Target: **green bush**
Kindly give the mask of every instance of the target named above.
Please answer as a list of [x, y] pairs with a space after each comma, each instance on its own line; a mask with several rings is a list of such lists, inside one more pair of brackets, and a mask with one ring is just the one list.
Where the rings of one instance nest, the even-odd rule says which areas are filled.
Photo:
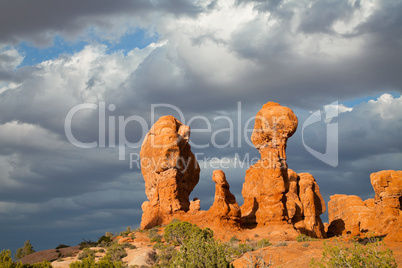
[[121, 261], [121, 259], [127, 256], [127, 254], [125, 250], [123, 245], [117, 243], [113, 243], [112, 245], [107, 248], [107, 254], [109, 254], [112, 262], [117, 262]]
[[111, 242], [111, 238], [105, 235], [102, 236], [98, 239], [97, 244], [98, 245], [102, 244], [103, 245], [107, 245]]
[[94, 258], [94, 252], [95, 254], [94, 250], [92, 250], [88, 248], [84, 248], [84, 249], [78, 256], [78, 260], [81, 260], [87, 258]]
[[237, 252], [238, 250], [237, 254], [240, 255], [250, 251], [253, 251], [254, 249], [255, 248], [251, 245], [247, 243], [240, 243], [239, 245], [238, 243]]
[[158, 229], [156, 228], [152, 228], [154, 229], [150, 229], [147, 235], [149, 238], [151, 243], [152, 242], [156, 242], [158, 243], [162, 241], [162, 237], [159, 233], [158, 235]]
[[278, 242], [280, 243], [276, 244], [276, 247], [287, 246], [288, 246], [288, 243], [284, 241], [281, 241], [283, 242]]
[[155, 257], [155, 263], [153, 267], [158, 268], [160, 268], [169, 267], [170, 261], [174, 258], [177, 253], [174, 246], [170, 245], [165, 245], [162, 243], [157, 243], [152, 247], [157, 250], [157, 253]]
[[231, 244], [235, 244], [239, 242], [240, 240], [235, 236], [234, 236], [230, 238], [229, 243]]
[[3, 268], [50, 268], [52, 267], [50, 262], [46, 261], [44, 261], [40, 263], [36, 263], [32, 265], [28, 264], [23, 264], [20, 262], [13, 262], [11, 255], [11, 251], [9, 250], [3, 250], [0, 254], [0, 267]]
[[28, 241], [25, 241], [24, 246], [21, 248], [17, 249], [15, 256], [15, 257], [17, 260], [21, 259], [26, 256], [35, 252], [35, 251], [30, 243], [30, 240], [26, 240]]
[[111, 259], [110, 255], [107, 254], [97, 262], [95, 262], [95, 259], [90, 257], [86, 258], [81, 261], [77, 261], [70, 264], [69, 267], [72, 268], [122, 268], [123, 264], [120, 262], [113, 262]]
[[64, 244], [60, 244], [54, 249], [58, 249], [70, 247], [70, 246]]
[[9, 250], [3, 250], [0, 254], [0, 267], [9, 268], [16, 267], [13, 265], [15, 265], [12, 259], [11, 255], [11, 251]]
[[84, 240], [79, 244], [80, 248], [80, 250], [82, 250], [86, 248], [92, 247], [96, 247], [97, 246], [97, 242], [95, 242], [91, 240], [82, 239]]
[[109, 232], [105, 232], [105, 236], [110, 238], [111, 240], [113, 237], [113, 233]]
[[215, 267], [219, 268], [230, 267], [230, 261], [226, 259], [226, 251], [224, 245], [213, 239], [213, 237], [205, 237], [201, 235], [194, 235], [187, 239], [186, 239], [178, 252], [174, 257], [171, 262], [169, 267], [203, 268]]
[[[174, 255], [169, 257], [172, 259], [163, 266], [159, 267], [184, 267], [188, 268], [225, 267], [230, 267], [230, 262], [228, 258], [226, 245], [220, 243], [213, 238], [213, 232], [208, 228], [202, 229], [188, 222], [173, 221], [165, 227], [165, 232], [164, 237], [166, 242], [175, 245], [180, 245], [180, 248], [176, 254], [171, 247], [169, 253]], [[160, 243], [157, 247], [161, 247]]]
[[296, 239], [297, 242], [315, 241], [317, 241], [320, 239], [313, 238], [304, 234], [301, 234], [297, 236]]
[[125, 231], [119, 233], [119, 235], [124, 237], [128, 237], [131, 232], [132, 234], [132, 230], [130, 226], [128, 226]]
[[378, 241], [364, 246], [358, 243], [346, 243], [337, 241], [332, 245], [328, 243], [324, 242], [323, 256], [319, 262], [313, 258], [310, 263], [310, 267], [330, 268], [341, 267], [350, 267], [355, 268], [359, 267], [376, 268], [391, 268], [398, 267], [393, 256], [393, 252], [389, 249], [384, 249], [385, 245]]
[[123, 267], [123, 263], [120, 261], [113, 261], [113, 257], [108, 253], [96, 263], [95, 264], [95, 268], [121, 268]]
[[257, 242], [257, 247], [259, 248], [268, 247], [266, 246], [270, 246], [273, 244], [271, 243], [270, 243], [268, 239], [263, 239]]
[[45, 260], [46, 261], [44, 261], [40, 263], [34, 263], [36, 264], [25, 266], [27, 265], [22, 266], [25, 268], [52, 268], [52, 267], [51, 263]]
[[207, 237], [213, 237], [213, 231], [208, 228], [204, 229], [204, 230], [195, 225], [192, 224], [188, 222], [183, 221], [183, 222], [177, 220], [173, 220], [172, 222], [168, 224], [165, 228], [164, 238], [167, 243], [170, 243], [177, 246], [179, 245], [183, 245], [184, 241], [192, 236], [197, 236], [199, 235]]

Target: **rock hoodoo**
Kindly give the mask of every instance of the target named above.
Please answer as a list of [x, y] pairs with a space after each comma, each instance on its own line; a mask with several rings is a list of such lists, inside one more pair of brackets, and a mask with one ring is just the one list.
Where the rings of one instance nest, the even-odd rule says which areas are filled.
[[402, 196], [402, 171], [385, 170], [371, 174], [371, 183], [375, 192], [375, 198], [364, 201], [359, 196], [336, 195], [332, 196], [328, 204], [328, 212], [330, 224], [328, 228], [328, 236], [335, 236], [350, 233], [354, 235], [371, 232], [378, 236], [386, 236], [385, 240], [392, 241], [398, 241], [402, 242], [402, 212], [401, 208]]
[[213, 171], [213, 175], [212, 179], [215, 183], [215, 197], [214, 202], [210, 209], [208, 210], [208, 214], [215, 218], [219, 218], [221, 222], [222, 221], [226, 221], [233, 225], [240, 222], [241, 212], [238, 204], [235, 197], [229, 190], [229, 185], [226, 179], [225, 173], [220, 170]]
[[260, 227], [268, 224], [286, 222], [286, 210], [284, 202], [284, 198], [286, 190], [285, 185], [285, 181], [287, 181], [286, 144], [288, 138], [292, 136], [297, 129], [298, 121], [296, 116], [291, 109], [281, 106], [277, 103], [269, 102], [263, 106], [256, 116], [254, 129], [251, 138], [251, 140], [260, 153], [261, 159], [247, 170], [242, 192], [244, 203], [241, 209], [243, 220], [248, 223], [257, 223]]
[[316, 237], [325, 237], [324, 227], [319, 216], [326, 211], [325, 203], [320, 193], [319, 188], [313, 176], [307, 173], [297, 174], [288, 168], [286, 160], [286, 145], [288, 138], [292, 136], [297, 129], [298, 121], [292, 110], [271, 102], [266, 104], [257, 114], [253, 133], [251, 138], [254, 145], [260, 152], [261, 159], [247, 170], [242, 192], [245, 201], [241, 209], [243, 223], [248, 224], [255, 224], [262, 226], [276, 224], [292, 224], [301, 232]]
[[140, 154], [141, 160], [141, 169], [145, 182], [145, 190], [149, 201], [145, 201], [142, 205], [143, 214], [142, 217], [141, 228], [149, 228], [163, 223], [169, 221], [173, 214], [179, 211], [187, 212], [190, 207], [189, 196], [199, 180], [199, 175], [200, 169], [197, 161], [194, 156], [188, 143], [190, 132], [189, 127], [183, 124], [172, 116], [163, 116], [154, 124], [146, 136], [143, 143]]

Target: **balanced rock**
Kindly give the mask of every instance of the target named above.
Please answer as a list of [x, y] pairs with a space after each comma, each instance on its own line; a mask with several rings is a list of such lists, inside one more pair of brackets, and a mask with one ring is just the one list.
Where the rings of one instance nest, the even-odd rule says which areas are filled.
[[144, 139], [140, 154], [141, 160], [141, 169], [145, 182], [145, 191], [149, 201], [145, 201], [142, 206], [143, 213], [142, 217], [141, 228], [148, 228], [168, 222], [175, 213], [179, 211], [187, 212], [190, 208], [189, 195], [198, 182], [200, 169], [197, 161], [191, 150], [188, 142], [190, 134], [190, 129], [172, 116], [163, 116], [154, 124]]
[[254, 129], [251, 138], [254, 145], [260, 153], [261, 159], [247, 170], [242, 192], [244, 203], [241, 208], [242, 218], [243, 222], [252, 224], [257, 223], [258, 226], [263, 226], [275, 223], [283, 223], [287, 221], [287, 213], [284, 202], [284, 196], [286, 191], [285, 182], [287, 179], [286, 144], [288, 138], [292, 136], [297, 129], [298, 121], [296, 116], [291, 109], [281, 106], [277, 103], [269, 102], [263, 106], [256, 116]]

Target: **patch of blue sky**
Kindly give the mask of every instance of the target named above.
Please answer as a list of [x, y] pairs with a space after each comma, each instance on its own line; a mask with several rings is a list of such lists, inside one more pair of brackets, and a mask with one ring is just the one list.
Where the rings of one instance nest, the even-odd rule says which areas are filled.
[[397, 98], [401, 97], [401, 94], [396, 92], [391, 91], [389, 92], [384, 92], [373, 95], [369, 95], [363, 96], [356, 98], [344, 101], [342, 101], [342, 104], [348, 107], [353, 107], [362, 103], [366, 103], [370, 100], [376, 100], [382, 95], [386, 93], [391, 95], [394, 97], [392, 98]]
[[100, 43], [107, 45], [107, 53], [112, 53], [116, 51], [122, 51], [126, 55], [130, 51], [136, 48], [142, 49], [146, 47], [150, 44], [155, 42], [160, 38], [156, 33], [152, 34], [145, 30], [141, 29], [137, 29], [134, 33], [124, 35], [120, 38], [118, 42], [114, 42], [104, 41]]
[[62, 36], [55, 36], [53, 39], [53, 44], [46, 48], [38, 48], [27, 42], [21, 42], [17, 47], [18, 51], [25, 57], [19, 67], [36, 65], [41, 62], [54, 59], [64, 54], [70, 55], [80, 51], [88, 44], [93, 43], [103, 44], [107, 46], [106, 53], [112, 53], [117, 51], [121, 51], [126, 55], [131, 50], [135, 48], [141, 49], [158, 40], [159, 36], [156, 34], [150, 34], [145, 30], [141, 29], [137, 29], [132, 33], [123, 35], [120, 39], [114, 42], [114, 41], [101, 40], [100, 38], [92, 37], [90, 41], [85, 41], [81, 40], [77, 41], [66, 41]]
[[19, 67], [36, 65], [41, 62], [54, 59], [58, 57], [63, 54], [74, 54], [74, 53], [82, 50], [88, 43], [83, 41], [73, 42], [65, 41], [61, 36], [57, 36], [53, 38], [53, 42], [52, 46], [45, 48], [40, 48], [36, 47], [29, 43], [25, 42], [21, 42], [17, 47], [18, 51], [25, 57]]

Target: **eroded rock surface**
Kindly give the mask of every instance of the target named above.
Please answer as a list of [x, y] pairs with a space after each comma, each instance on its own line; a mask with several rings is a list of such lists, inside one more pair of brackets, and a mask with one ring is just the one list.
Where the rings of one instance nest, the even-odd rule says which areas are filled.
[[141, 158], [141, 169], [145, 182], [145, 190], [149, 201], [144, 202], [142, 206], [143, 213], [141, 225], [141, 228], [149, 228], [163, 223], [169, 221], [173, 214], [179, 211], [187, 212], [190, 206], [189, 196], [199, 180], [199, 175], [200, 169], [197, 161], [194, 156], [188, 143], [190, 132], [189, 127], [183, 124], [172, 116], [163, 116], [154, 124], [146, 136], [143, 143], [140, 154]]
[[391, 241], [398, 241], [402, 242], [402, 213], [401, 209], [402, 193], [402, 171], [385, 170], [376, 173], [372, 173], [370, 177], [375, 193], [375, 198], [364, 201], [358, 196], [338, 195], [331, 196], [328, 206], [329, 208], [328, 212], [330, 224], [328, 228], [328, 236], [334, 236], [349, 233], [353, 235], [370, 232], [378, 236], [386, 236], [384, 240]]

